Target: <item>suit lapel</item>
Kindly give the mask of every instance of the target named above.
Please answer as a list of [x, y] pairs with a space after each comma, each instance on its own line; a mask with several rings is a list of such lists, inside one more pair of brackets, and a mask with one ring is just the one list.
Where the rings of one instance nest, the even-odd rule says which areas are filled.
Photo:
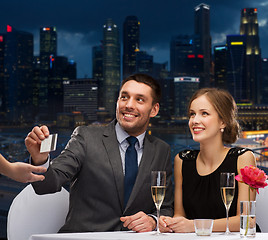
[[120, 200], [121, 207], [123, 210], [124, 206], [124, 177], [121, 158], [117, 140], [115, 130], [115, 121], [114, 121], [110, 124], [109, 124], [104, 132], [103, 137], [103, 143], [106, 149], [107, 154], [113, 171], [117, 189], [118, 196]]
[[150, 136], [146, 134], [144, 141], [144, 146], [142, 158], [140, 163], [137, 177], [131, 194], [125, 210], [126, 211], [129, 205], [131, 205], [135, 198], [139, 192], [140, 187], [143, 185], [148, 173], [148, 169], [150, 169], [154, 157], [155, 149], [154, 150], [155, 147]]

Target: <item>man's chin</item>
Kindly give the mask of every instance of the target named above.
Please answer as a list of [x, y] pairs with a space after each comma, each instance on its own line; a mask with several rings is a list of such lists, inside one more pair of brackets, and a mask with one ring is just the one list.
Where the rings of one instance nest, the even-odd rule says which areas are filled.
[[120, 124], [123, 129], [128, 132], [131, 131], [135, 131], [136, 127], [136, 123], [127, 121], [121, 121]]

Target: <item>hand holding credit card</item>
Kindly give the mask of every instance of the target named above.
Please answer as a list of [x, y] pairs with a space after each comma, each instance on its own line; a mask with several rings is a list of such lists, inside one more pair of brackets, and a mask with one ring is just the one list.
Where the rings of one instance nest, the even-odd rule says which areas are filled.
[[51, 134], [50, 136], [45, 139], [41, 142], [40, 153], [49, 152], [56, 150], [57, 138], [58, 134]]

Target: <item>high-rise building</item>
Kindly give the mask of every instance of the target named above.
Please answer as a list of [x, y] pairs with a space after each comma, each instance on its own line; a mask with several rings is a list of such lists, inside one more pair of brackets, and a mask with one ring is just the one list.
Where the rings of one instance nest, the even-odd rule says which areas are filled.
[[259, 104], [261, 99], [260, 100], [261, 93], [260, 95], [261, 84], [260, 86], [261, 80], [261, 51], [259, 41], [259, 35], [257, 13], [257, 8], [245, 8], [241, 10], [240, 33], [240, 35], [244, 35], [246, 39], [246, 77], [247, 93], [247, 97], [251, 102], [255, 104]]
[[197, 35], [180, 35], [172, 37], [170, 45], [170, 70], [172, 77], [183, 76], [197, 76], [200, 78], [203, 72], [204, 60], [204, 56], [200, 48], [200, 37]]
[[210, 6], [206, 4], [202, 3], [195, 7], [195, 25], [194, 23], [195, 29], [195, 35], [199, 35], [200, 39], [200, 47], [201, 53], [204, 57], [204, 63], [203, 61], [204, 66], [203, 69], [202, 78], [200, 78], [200, 87], [205, 87], [210, 86], [211, 78], [210, 74], [211, 62], [211, 46], [210, 25]]
[[68, 72], [69, 63], [67, 57], [60, 56], [52, 57], [51, 55], [50, 59], [50, 63], [48, 81], [48, 106], [49, 110], [48, 117], [49, 120], [56, 120], [57, 116], [57, 113], [63, 112], [63, 82], [69, 80], [69, 70]]
[[97, 120], [97, 114], [96, 114], [98, 106], [97, 105], [97, 100], [98, 92], [97, 81], [94, 79], [73, 79], [65, 81], [64, 82], [64, 112], [70, 113], [75, 112], [80, 112], [86, 116], [88, 122], [92, 122]]
[[93, 79], [97, 80], [98, 90], [98, 106], [100, 107], [104, 107], [103, 95], [104, 91], [103, 76], [103, 46], [94, 46], [92, 49], [92, 73]]
[[170, 120], [174, 114], [174, 93], [175, 95], [174, 86], [174, 78], [169, 77], [169, 78], [160, 79], [159, 83], [161, 87], [162, 95], [160, 105], [161, 106], [159, 111], [160, 121], [167, 119]]
[[48, 91], [49, 85], [48, 87], [49, 70], [51, 67], [51, 57], [55, 58], [57, 55], [57, 36], [56, 27], [42, 27], [44, 28], [40, 28], [40, 84], [39, 99], [40, 117], [46, 119], [49, 112], [48, 103]]
[[225, 89], [227, 89], [227, 83], [226, 79], [227, 69], [227, 49], [226, 45], [222, 45], [220, 46], [215, 46], [214, 49], [214, 87]]
[[124, 78], [132, 74], [136, 71], [136, 50], [140, 48], [140, 23], [137, 18], [136, 16], [127, 16], [124, 22], [123, 31], [123, 76]]
[[68, 60], [68, 65], [67, 70], [68, 74], [67, 74], [69, 79], [76, 79], [77, 77], [77, 65], [75, 61], [73, 60]]
[[38, 56], [34, 56], [33, 65], [33, 97], [34, 117], [38, 117], [37, 116], [39, 112], [39, 100], [40, 82], [40, 57]]
[[111, 117], [115, 117], [116, 100], [118, 96], [119, 89], [120, 83], [120, 52], [119, 33], [117, 25], [114, 23], [112, 19], [107, 19], [107, 20], [103, 27], [103, 84], [104, 90], [103, 94], [104, 106], [109, 113]]
[[169, 77], [168, 64], [168, 62], [163, 62], [165, 63], [153, 63], [153, 75], [152, 73], [153, 78], [161, 80], [159, 79], [165, 79]]
[[261, 100], [261, 104], [268, 105], [268, 60], [267, 58], [263, 58], [262, 61], [262, 84], [261, 88], [262, 94], [261, 93], [262, 98]]
[[0, 120], [1, 119], [5, 118], [1, 116], [2, 114], [3, 116], [5, 111], [4, 104], [4, 94], [5, 90], [4, 83], [4, 56], [5, 36], [4, 34], [0, 34]]
[[150, 75], [152, 75], [153, 71], [153, 56], [148, 54], [146, 51], [136, 51], [136, 71], [134, 72], [140, 73], [144, 73]]
[[176, 119], [185, 118], [188, 116], [187, 108], [191, 97], [194, 93], [194, 92], [198, 90], [199, 86], [199, 78], [197, 77], [175, 77], [174, 80], [174, 112]]
[[7, 116], [7, 120], [11, 122], [19, 122], [32, 121], [33, 115], [33, 69], [33, 35], [27, 32], [19, 31], [14, 29], [8, 25], [7, 28], [7, 32], [5, 36], [4, 63], [4, 82], [5, 90], [4, 97], [5, 105]]
[[226, 77], [227, 81], [227, 88], [234, 98], [237, 103], [248, 103], [251, 101], [248, 99], [247, 90], [248, 92], [246, 81], [245, 82], [246, 76], [246, 70], [245, 66], [246, 60], [246, 40], [244, 35], [228, 35], [226, 40], [227, 48], [227, 73]]

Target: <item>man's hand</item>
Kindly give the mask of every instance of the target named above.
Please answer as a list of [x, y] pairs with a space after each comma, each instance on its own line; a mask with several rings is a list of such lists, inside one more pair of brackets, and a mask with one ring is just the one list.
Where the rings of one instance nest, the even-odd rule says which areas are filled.
[[156, 222], [153, 218], [153, 217], [147, 215], [143, 212], [140, 211], [140, 212], [130, 216], [121, 217], [120, 219], [123, 223], [124, 222], [123, 226], [126, 227], [131, 230], [138, 232], [146, 232], [154, 230], [156, 227]]
[[10, 170], [8, 174], [6, 175], [10, 178], [16, 181], [23, 182], [23, 183], [39, 181], [43, 181], [45, 177], [42, 175], [38, 175], [33, 173], [33, 172], [38, 173], [42, 173], [46, 172], [47, 169], [43, 167], [32, 166], [32, 165], [25, 163], [20, 162], [16, 162], [14, 163], [10, 163]]
[[37, 126], [32, 129], [32, 130], [27, 136], [25, 139], [25, 143], [26, 147], [32, 158], [33, 163], [36, 165], [41, 165], [45, 163], [47, 159], [48, 155], [48, 153], [40, 153], [40, 148], [42, 140], [49, 136], [49, 131], [47, 127], [48, 126], [43, 126], [39, 127]]

